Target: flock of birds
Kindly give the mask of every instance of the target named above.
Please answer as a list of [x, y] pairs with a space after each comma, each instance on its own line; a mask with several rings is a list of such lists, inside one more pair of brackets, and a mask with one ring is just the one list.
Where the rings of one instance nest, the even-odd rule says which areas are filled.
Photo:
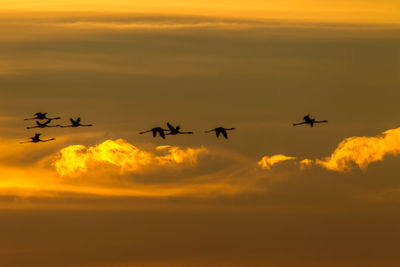
[[[89, 127], [94, 126], [91, 124], [81, 124], [81, 118], [79, 117], [76, 119], [70, 118], [71, 125], [48, 125], [54, 120], [58, 120], [62, 118], [58, 117], [51, 118], [47, 117], [47, 113], [37, 112], [39, 113], [35, 113], [33, 118], [24, 119], [25, 121], [30, 120], [36, 120], [36, 126], [27, 127], [27, 129], [40, 128], [47, 128], [58, 127], [62, 128], [73, 127]], [[179, 125], [175, 127], [168, 122], [167, 123], [168, 130], [161, 127], [156, 127], [139, 133], [143, 134], [151, 132], [154, 138], [158, 135], [165, 140], [166, 135], [191, 134], [195, 133], [191, 131], [184, 132], [179, 129], [181, 129]], [[228, 139], [227, 131], [235, 130], [235, 128], [230, 128], [219, 127], [205, 131], [205, 133], [215, 132], [217, 138], [222, 135], [225, 139]], [[311, 128], [317, 123], [326, 123], [329, 121], [325, 120], [318, 121], [310, 117], [310, 115], [303, 116], [303, 121], [299, 123], [294, 123], [293, 126], [296, 126], [304, 124], [309, 124]], [[40, 139], [41, 134], [36, 132], [35, 136], [28, 138], [31, 140], [27, 141], [20, 142], [21, 144], [28, 143], [33, 143], [46, 142], [55, 140], [55, 138], [46, 139], [44, 140]]]
[[[140, 134], [149, 133], [147, 132], [152, 132], [154, 138], [158, 135], [157, 134], [164, 139], [165, 139], [166, 135], [188, 134], [194, 134], [194, 132], [184, 132], [180, 131], [180, 127], [179, 125], [175, 127], [168, 122], [167, 123], [168, 129], [165, 129], [161, 127], [156, 127], [146, 131], [140, 132]], [[218, 127], [207, 131], [204, 132], [206, 133], [213, 132], [213, 130], [216, 134], [216, 137], [218, 137], [222, 134], [227, 140], [228, 136], [226, 131], [233, 130], [236, 128], [230, 128]], [[170, 131], [166, 134], [165, 131]]]
[[[62, 118], [58, 117], [55, 117], [51, 118], [47, 117], [47, 113], [45, 113], [39, 112], [34, 114], [34, 117], [30, 118], [24, 119], [24, 121], [32, 120], [36, 120], [36, 125], [34, 126], [27, 127], [27, 129], [42, 128], [49, 128], [58, 127], [62, 128], [73, 127], [90, 127], [94, 125], [90, 124], [81, 124], [81, 118], [79, 117], [76, 119], [70, 118], [71, 125], [65, 125], [65, 126], [57, 124], [58, 125], [48, 125], [54, 120], [58, 120]], [[46, 140], [40, 139], [41, 134], [37, 132], [34, 136], [29, 138], [31, 140], [27, 141], [20, 142], [20, 144], [29, 143], [33, 143], [46, 142], [55, 140], [55, 138], [45, 139]]]

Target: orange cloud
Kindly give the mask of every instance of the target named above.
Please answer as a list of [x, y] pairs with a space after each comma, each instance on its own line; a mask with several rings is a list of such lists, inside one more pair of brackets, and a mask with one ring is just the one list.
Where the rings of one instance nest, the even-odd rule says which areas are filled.
[[299, 162], [300, 168], [302, 170], [303, 170], [310, 166], [314, 163], [314, 160], [308, 159], [304, 159]]
[[92, 147], [88, 147], [81, 145], [75, 145], [69, 146], [61, 150], [58, 154], [57, 159], [54, 164], [58, 173], [63, 176], [65, 175], [74, 176], [88, 171], [89, 167], [101, 164], [108, 164], [119, 168], [121, 172], [134, 172], [147, 167], [162, 166], [173, 166], [181, 164], [186, 164], [193, 165], [197, 163], [197, 158], [200, 153], [206, 153], [207, 149], [203, 147], [182, 149], [177, 147], [167, 146], [162, 146], [155, 148], [162, 151], [167, 150], [167, 154], [162, 156], [158, 156], [153, 153], [142, 150], [136, 147], [122, 139], [116, 140], [108, 140], [98, 145]]
[[270, 169], [273, 165], [277, 164], [277, 163], [289, 160], [295, 159], [295, 157], [290, 157], [280, 154], [276, 155], [270, 156], [264, 156], [258, 163], [259, 167], [260, 165], [262, 169], [266, 169], [266, 170]]
[[373, 137], [353, 137], [347, 138], [341, 142], [332, 154], [324, 160], [317, 160], [316, 163], [330, 170], [337, 171], [346, 171], [351, 169], [355, 163], [360, 169], [365, 170], [370, 163], [383, 160], [385, 155], [396, 155], [400, 154], [400, 128], [385, 131], [381, 136]]
[[[36, 155], [29, 164], [19, 164], [23, 159], [10, 160], [16, 164], [12, 165], [0, 158], [0, 196], [66, 198], [98, 196], [107, 197], [155, 197], [178, 196], [203, 196], [219, 194], [235, 194], [252, 188], [248, 181], [238, 184], [232, 174], [238, 168], [230, 169], [226, 164], [228, 155], [216, 156], [222, 160], [216, 162], [214, 154], [211, 159], [204, 158], [205, 162], [214, 162], [213, 166], [206, 165], [198, 166], [199, 154], [208, 154], [208, 150], [204, 147], [194, 148], [182, 148], [171, 146], [159, 146], [153, 151], [147, 151], [140, 149], [124, 140], [108, 140], [94, 146], [74, 145], [63, 148], [55, 154], [50, 151]], [[8, 154], [15, 158], [15, 154], [11, 154], [13, 145], [0, 143]], [[25, 147], [37, 152], [37, 146], [33, 145]], [[2, 204], [0, 200], [0, 205], [15, 205], [8, 203]], [[45, 146], [51, 148], [50, 143]], [[120, 172], [119, 176], [114, 172]]]

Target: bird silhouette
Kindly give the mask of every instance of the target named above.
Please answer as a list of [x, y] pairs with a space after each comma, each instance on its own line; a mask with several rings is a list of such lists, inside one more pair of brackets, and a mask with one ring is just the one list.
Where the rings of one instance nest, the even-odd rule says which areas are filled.
[[293, 126], [295, 126], [305, 124], [309, 124], [311, 128], [316, 123], [325, 123], [329, 122], [327, 120], [317, 121], [314, 119], [310, 118], [310, 117], [309, 113], [308, 115], [304, 116], [303, 120], [305, 121], [298, 123], [294, 123]]
[[222, 134], [226, 140], [227, 138], [228, 140], [228, 136], [226, 131], [231, 130], [237, 129], [235, 128], [231, 128], [217, 127], [217, 128], [206, 131], [205, 132], [205, 133], [209, 133], [210, 132], [215, 131], [217, 139], [221, 134]]
[[82, 124], [80, 123], [81, 119], [79, 116], [75, 121], [73, 118], [70, 118], [71, 125], [63, 126], [61, 126], [61, 128], [72, 127], [90, 127], [94, 125], [90, 124]]
[[142, 134], [146, 133], [151, 132], [153, 133], [153, 137], [156, 137], [157, 136], [157, 132], [164, 140], [165, 138], [165, 131], [168, 131], [168, 129], [164, 129], [160, 127], [156, 127], [146, 131], [140, 132], [140, 134]]
[[165, 135], [169, 135], [186, 134], [194, 134], [194, 133], [190, 131], [191, 132], [182, 132], [180, 131], [180, 127], [179, 125], [175, 127], [168, 122], [167, 121], [167, 125], [168, 127], [170, 132]]
[[45, 128], [58, 127], [62, 127], [59, 125], [48, 125], [52, 120], [53, 119], [48, 119], [48, 120], [43, 123], [42, 123], [38, 121], [36, 121], [37, 126], [26, 127], [28, 128], [26, 129], [39, 128]]
[[36, 117], [24, 119], [25, 120], [42, 120], [46, 119], [55, 120], [60, 119], [60, 117], [48, 118], [47, 117], [47, 113], [38, 112], [33, 115]]
[[33, 143], [46, 142], [51, 141], [56, 139], [54, 138], [52, 138], [44, 140], [40, 139], [40, 135], [41, 135], [40, 133], [36, 133], [34, 137], [32, 137], [28, 138], [32, 140], [28, 141], [24, 141], [19, 143], [21, 144], [28, 143]]

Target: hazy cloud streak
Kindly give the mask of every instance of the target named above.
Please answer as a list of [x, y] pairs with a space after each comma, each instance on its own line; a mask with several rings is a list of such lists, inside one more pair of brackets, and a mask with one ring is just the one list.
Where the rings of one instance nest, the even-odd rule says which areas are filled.
[[264, 156], [258, 163], [259, 167], [260, 165], [262, 169], [266, 169], [267, 170], [271, 168], [274, 165], [281, 162], [289, 160], [296, 159], [295, 157], [291, 157], [280, 154], [276, 155], [270, 156]]

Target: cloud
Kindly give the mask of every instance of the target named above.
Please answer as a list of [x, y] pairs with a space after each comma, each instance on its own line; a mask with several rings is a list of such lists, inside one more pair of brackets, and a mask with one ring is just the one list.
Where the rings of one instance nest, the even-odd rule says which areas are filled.
[[92, 198], [103, 197], [107, 198], [124, 197], [211, 197], [238, 194], [264, 190], [255, 184], [267, 175], [252, 168], [254, 162], [239, 154], [228, 151], [214, 149], [210, 151], [203, 146], [194, 147], [159, 146], [152, 149], [143, 149], [122, 139], [106, 140], [92, 146], [87, 146], [78, 144], [59, 148], [63, 144], [50, 143], [38, 146], [34, 145], [24, 147], [29, 150], [29, 156], [23, 156], [22, 146], [18, 153], [13, 152], [15, 145], [9, 142], [0, 142], [5, 154], [0, 160], [0, 197], [38, 198]]
[[314, 164], [314, 160], [308, 159], [304, 159], [300, 161], [299, 164], [300, 169], [303, 170], [309, 167]]
[[[21, 165], [12, 165], [0, 160], [0, 180], [1, 196], [36, 197], [67, 198], [96, 196], [111, 197], [135, 197], [198, 196], [236, 194], [248, 189], [247, 183], [238, 182], [236, 171], [244, 166], [238, 164], [232, 169], [232, 164], [238, 159], [216, 152], [211, 153], [204, 147], [190, 148], [183, 148], [172, 146], [160, 146], [148, 151], [141, 149], [122, 139], [116, 140], [107, 140], [95, 146], [73, 145], [65, 147], [55, 153], [50, 151], [35, 158], [37, 160]], [[201, 154], [204, 165], [200, 166], [199, 162]]]
[[388, 130], [382, 133], [382, 135], [375, 137], [350, 137], [343, 140], [331, 155], [323, 160], [316, 160], [316, 164], [317, 164], [329, 170], [336, 171], [347, 171], [351, 169], [356, 165], [364, 171], [370, 163], [381, 161], [387, 155], [396, 155], [400, 154], [400, 128]]
[[0, 18], [0, 41], [14, 41], [18, 40], [27, 41], [36, 41], [42, 39], [48, 40], [69, 38], [80, 39], [91, 35], [97, 37], [100, 33], [115, 34], [123, 32], [131, 33], [135, 32], [142, 33], [147, 31], [174, 32], [182, 31], [188, 34], [194, 30], [222, 31], [261, 30], [264, 35], [266, 30], [280, 29], [280, 34], [288, 34], [293, 35], [293, 29], [302, 30], [324, 29], [320, 34], [329, 31], [328, 35], [337, 34], [337, 30], [351, 30], [354, 36], [354, 31], [364, 35], [365, 30], [376, 31], [399, 29], [399, 24], [393, 22], [379, 23], [363, 23], [332, 21], [314, 21], [284, 17], [279, 19], [268, 16], [264, 18], [249, 16], [217, 16], [209, 14], [196, 15], [180, 14], [172, 11], [155, 15], [151, 12], [126, 13], [122, 12], [48, 12], [2, 12], [2, 18]]
[[26, 149], [32, 149], [28, 158], [35, 158], [28, 162], [25, 157], [14, 159], [15, 163], [11, 164], [7, 157], [15, 157], [23, 152], [11, 153], [15, 149], [13, 144], [1, 144], [6, 154], [0, 160], [0, 186], [3, 195], [63, 197], [74, 195], [117, 197], [125, 196], [134, 197], [155, 197], [210, 196], [233, 195], [252, 192], [267, 192], [273, 184], [297, 178], [298, 173], [292, 169], [287, 172], [264, 172], [279, 163], [291, 160], [302, 169], [316, 164], [330, 170], [339, 171], [349, 170], [355, 166], [365, 169], [370, 163], [382, 160], [386, 154], [395, 155], [400, 154], [400, 128], [386, 131], [378, 137], [350, 137], [342, 141], [332, 155], [323, 160], [299, 159], [281, 154], [265, 156], [258, 162], [259, 168], [254, 168], [254, 161], [240, 154], [229, 151], [214, 149], [210, 151], [204, 147], [195, 147], [159, 146], [152, 149], [143, 149], [122, 139], [103, 141], [94, 146], [72, 145], [60, 149], [56, 146], [46, 145], [44, 151], [37, 152], [37, 146], [27, 146]]
[[270, 156], [264, 156], [258, 163], [259, 167], [260, 165], [262, 169], [266, 169], [267, 170], [271, 168], [274, 165], [281, 162], [289, 160], [296, 159], [295, 157], [290, 157], [280, 154], [276, 155]]
[[[339, 144], [332, 154], [324, 159], [303, 159], [296, 162], [301, 170], [312, 167], [315, 164], [332, 171], [342, 172], [351, 170], [356, 166], [365, 171], [369, 164], [379, 161], [382, 161], [386, 155], [400, 155], [400, 128], [395, 129], [390, 129], [375, 137], [350, 137], [345, 139], [341, 142]], [[280, 154], [276, 155], [270, 156], [265, 156], [257, 163], [263, 169], [268, 170], [276, 164], [284, 161], [296, 159], [295, 157], [290, 157]]]
[[162, 151], [167, 151], [166, 155], [158, 156], [153, 153], [142, 150], [136, 147], [122, 139], [116, 140], [107, 140], [96, 146], [88, 147], [81, 145], [72, 145], [60, 150], [54, 163], [56, 169], [59, 174], [63, 176], [67, 175], [74, 176], [87, 172], [91, 168], [101, 168], [101, 165], [111, 165], [118, 168], [121, 173], [130, 172], [136, 172], [145, 169], [161, 166], [169, 166], [174, 167], [178, 165], [190, 165], [192, 166], [196, 164], [198, 155], [202, 153], [207, 153], [206, 147], [182, 149], [178, 147], [168, 146], [160, 146], [155, 149]]

